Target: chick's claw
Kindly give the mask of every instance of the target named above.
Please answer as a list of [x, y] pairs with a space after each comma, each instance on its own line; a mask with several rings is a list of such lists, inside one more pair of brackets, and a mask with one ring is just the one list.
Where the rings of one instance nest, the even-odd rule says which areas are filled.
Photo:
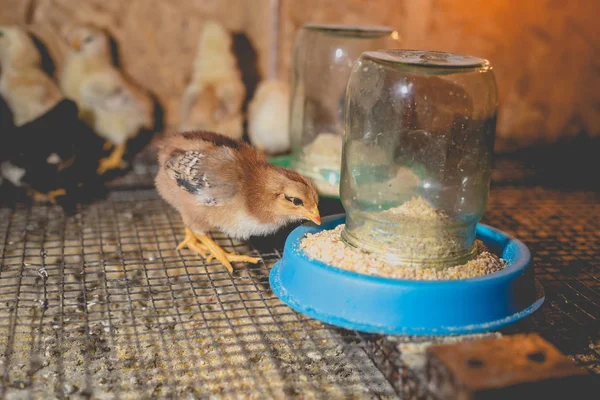
[[211, 255], [208, 257], [207, 262], [210, 262], [213, 258], [217, 258], [219, 261], [224, 262], [217, 256], [221, 254], [229, 261], [232, 262], [247, 262], [255, 264], [259, 262], [258, 259], [253, 257], [226, 252], [226, 251], [212, 240], [209, 236], [203, 235], [195, 235], [198, 240], [199, 240], [211, 251]]
[[[230, 262], [244, 262], [256, 264], [260, 261], [256, 258], [227, 252], [212, 240], [209, 236], [194, 234], [190, 229], [186, 228], [186, 238], [178, 245], [177, 250], [179, 250], [185, 247], [199, 254], [208, 262], [210, 262], [214, 259], [216, 259], [224, 265], [230, 273], [233, 273], [233, 268]], [[206, 253], [210, 253], [208, 258]]]
[[178, 251], [186, 247], [191, 250], [199, 254], [206, 259], [208, 250], [202, 243], [199, 243], [195, 235], [189, 228], [185, 228], [186, 236], [184, 240], [176, 247]]
[[183, 241], [181, 241], [178, 245], [176, 249], [178, 251], [182, 249], [188, 245], [192, 239], [196, 239], [195, 238], [192, 232], [187, 228], [185, 228], [185, 231], [186, 235]]
[[207, 263], [213, 260], [211, 259], [216, 259], [220, 262], [227, 268], [230, 273], [233, 273], [233, 269], [230, 262], [247, 262], [256, 264], [259, 260], [253, 257], [228, 253], [212, 240], [209, 236], [203, 235], [195, 235], [197, 239], [201, 241], [211, 253], [207, 259]]

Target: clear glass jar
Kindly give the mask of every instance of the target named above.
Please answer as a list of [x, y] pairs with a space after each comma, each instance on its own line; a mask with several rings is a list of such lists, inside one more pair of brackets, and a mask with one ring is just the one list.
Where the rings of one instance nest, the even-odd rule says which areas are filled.
[[345, 89], [354, 61], [365, 51], [389, 48], [397, 38], [397, 34], [392, 28], [376, 26], [323, 25], [310, 24], [302, 27], [296, 36], [291, 79], [290, 141], [292, 150], [292, 168], [313, 180], [321, 194], [339, 196], [339, 186], [344, 118]]
[[354, 65], [348, 84], [341, 178], [341, 199], [347, 214], [342, 237], [346, 243], [384, 257], [393, 265], [436, 267], [459, 265], [475, 255], [475, 229], [487, 206], [496, 123], [497, 92], [494, 74], [488, 61], [476, 57], [438, 52], [387, 50], [363, 53]]

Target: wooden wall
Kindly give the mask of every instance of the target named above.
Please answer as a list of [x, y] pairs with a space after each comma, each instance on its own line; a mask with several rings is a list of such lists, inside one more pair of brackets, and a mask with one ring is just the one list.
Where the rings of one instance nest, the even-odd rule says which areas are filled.
[[179, 99], [190, 73], [201, 25], [205, 19], [216, 19], [233, 31], [245, 34], [258, 56], [258, 70], [263, 77], [287, 77], [294, 34], [306, 22], [376, 23], [394, 26], [400, 33], [402, 47], [462, 52], [488, 58], [495, 67], [500, 93], [497, 150], [501, 151], [542, 143], [550, 143], [562, 137], [572, 137], [582, 133], [592, 136], [600, 136], [600, 35], [596, 26], [600, 8], [599, 0], [485, 0], [149, 0], [0, 0], [0, 23], [28, 23], [48, 42], [60, 66], [61, 44], [56, 35], [62, 25], [71, 21], [92, 22], [111, 31], [119, 43], [124, 67], [129, 74], [152, 89], [166, 106], [168, 122], [175, 126]]

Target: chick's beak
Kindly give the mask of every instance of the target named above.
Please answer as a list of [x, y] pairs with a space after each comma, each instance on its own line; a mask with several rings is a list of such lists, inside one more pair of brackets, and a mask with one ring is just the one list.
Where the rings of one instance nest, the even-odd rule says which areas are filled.
[[78, 39], [74, 39], [71, 44], [73, 48], [75, 51], [79, 51], [81, 47], [80, 41]]
[[322, 224], [321, 223], [321, 219], [318, 207], [315, 206], [311, 211], [307, 211], [306, 215], [306, 218], [318, 225]]

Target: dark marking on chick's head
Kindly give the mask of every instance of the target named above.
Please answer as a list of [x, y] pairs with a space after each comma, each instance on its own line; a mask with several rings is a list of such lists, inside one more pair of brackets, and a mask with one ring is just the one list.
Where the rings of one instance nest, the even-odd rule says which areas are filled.
[[121, 69], [122, 65], [120, 56], [119, 45], [117, 41], [113, 35], [109, 32], [107, 30], [103, 30], [103, 32], [107, 38], [111, 60], [113, 64], [116, 68]]
[[53, 77], [56, 69], [55, 63], [46, 44], [36, 35], [34, 33], [27, 31], [28, 35], [32, 41], [40, 55], [41, 59], [40, 65], [42, 69], [49, 77]]

